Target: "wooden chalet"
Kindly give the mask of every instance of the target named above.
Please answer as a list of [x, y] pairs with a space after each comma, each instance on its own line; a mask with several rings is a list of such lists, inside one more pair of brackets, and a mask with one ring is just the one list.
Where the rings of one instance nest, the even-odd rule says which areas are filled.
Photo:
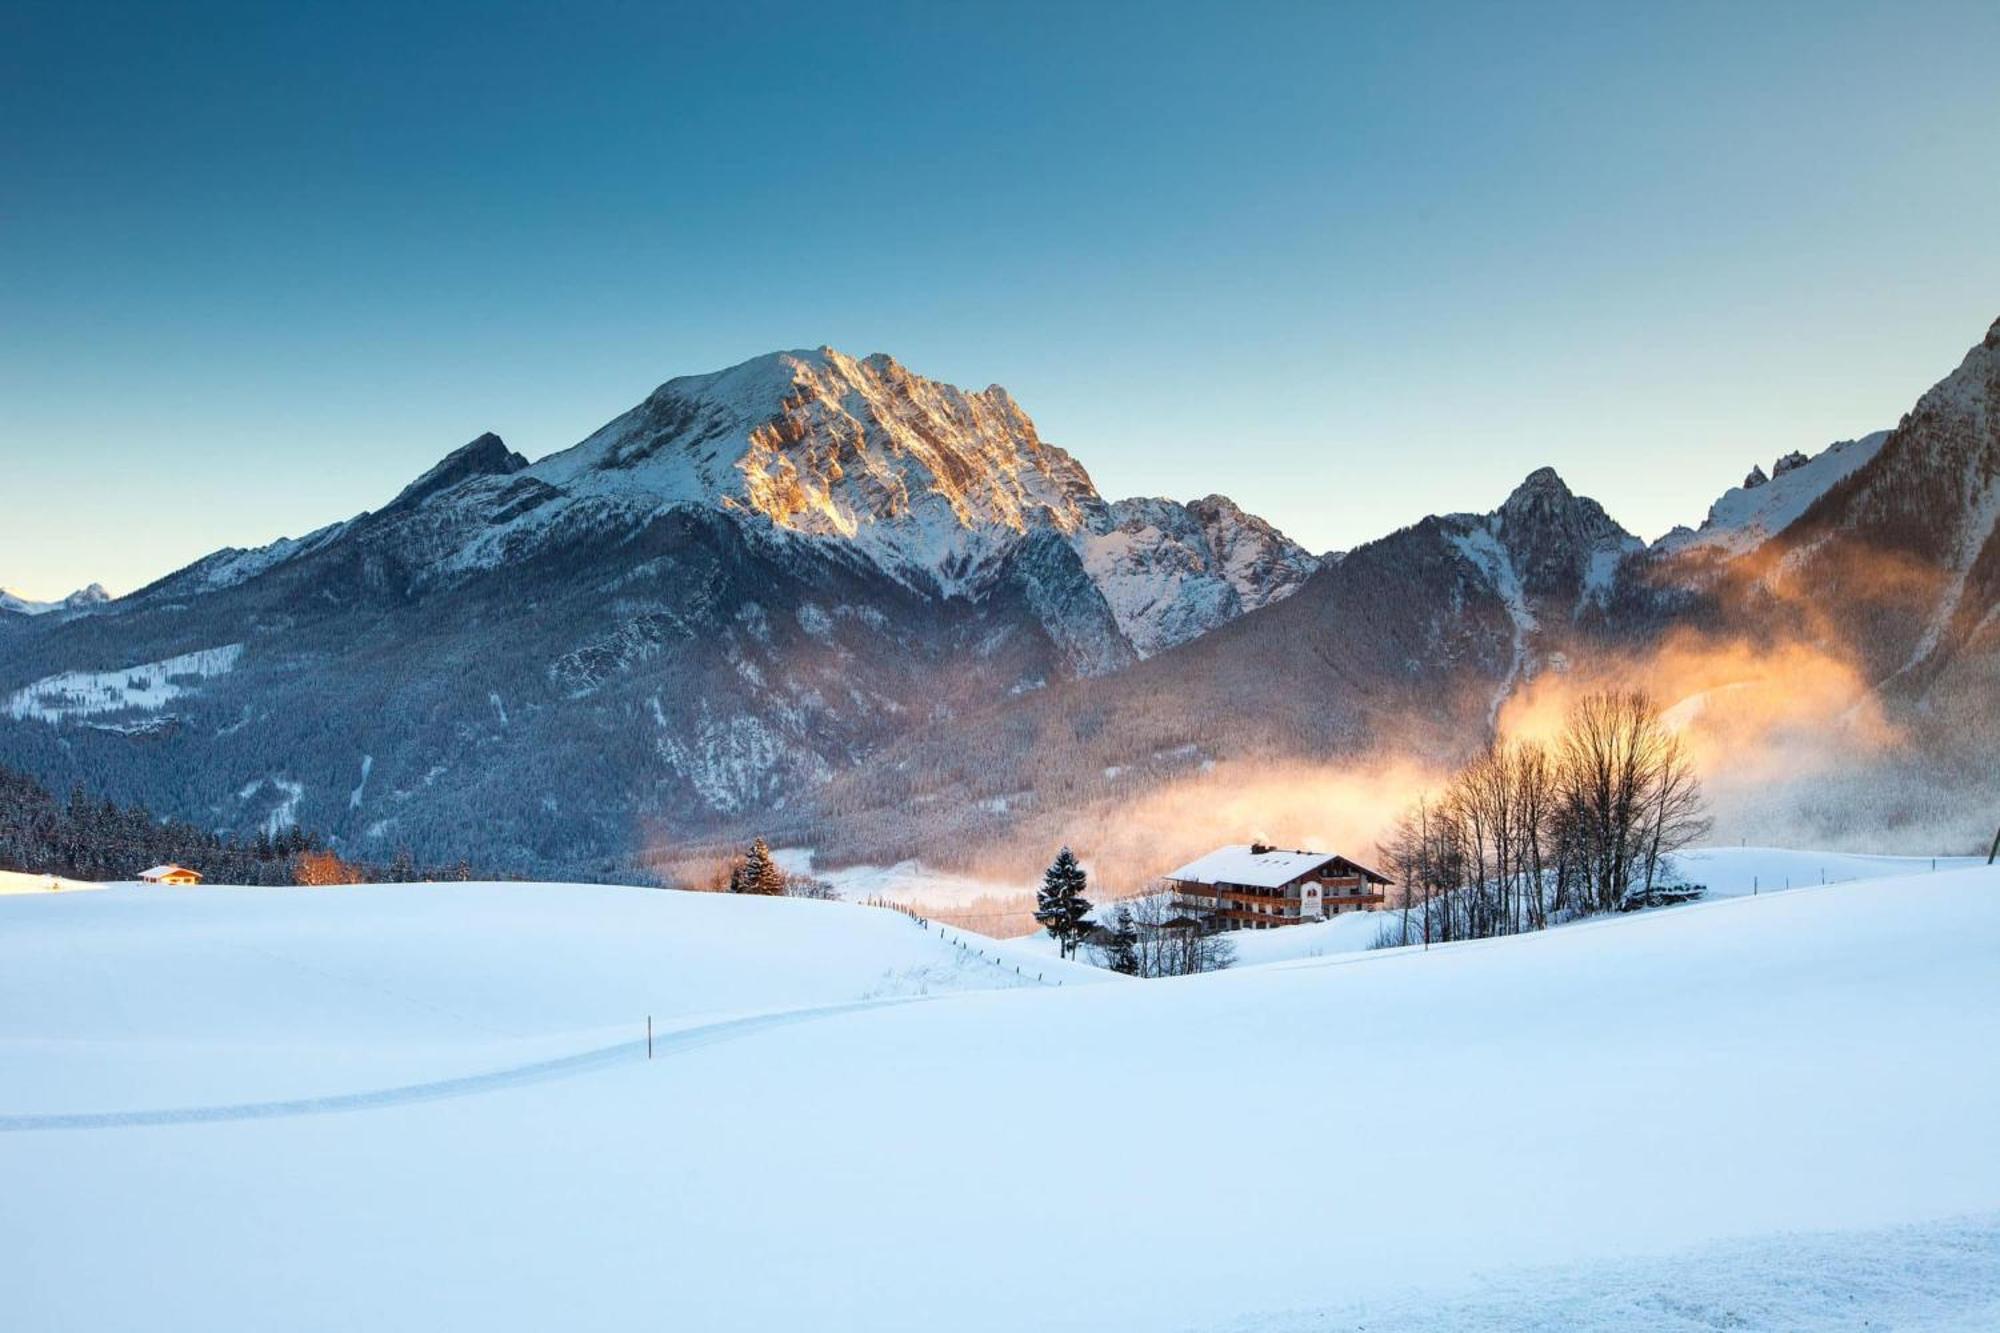
[[154, 884], [175, 885], [195, 885], [201, 883], [202, 877], [199, 872], [174, 864], [167, 864], [153, 867], [140, 873], [138, 877], [141, 881]]
[[1163, 878], [1172, 896], [1170, 910], [1181, 917], [1213, 919], [1227, 929], [1267, 929], [1320, 920], [1343, 911], [1371, 909], [1383, 905], [1388, 877], [1337, 854], [1251, 845], [1225, 846], [1183, 866]]

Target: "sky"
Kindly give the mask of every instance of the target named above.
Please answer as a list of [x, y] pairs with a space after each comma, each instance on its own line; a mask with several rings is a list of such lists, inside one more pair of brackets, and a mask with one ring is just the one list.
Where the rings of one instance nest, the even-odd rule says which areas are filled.
[[448, 450], [490, 429], [533, 459], [574, 443], [666, 380], [791, 346], [891, 353], [917, 372], [973, 388], [1004, 383], [1051, 440], [1075, 452], [1107, 495], [1226, 493], [1315, 549], [1347, 548], [1435, 512], [1492, 509], [1531, 469], [1548, 464], [1647, 538], [1700, 516], [1754, 464], [1893, 424], [2000, 314], [2000, 6], [1981, 4], [834, 5], [47, 5], [0, 0], [0, 587], [47, 598], [95, 580], [123, 594], [221, 546], [254, 546], [378, 506]]

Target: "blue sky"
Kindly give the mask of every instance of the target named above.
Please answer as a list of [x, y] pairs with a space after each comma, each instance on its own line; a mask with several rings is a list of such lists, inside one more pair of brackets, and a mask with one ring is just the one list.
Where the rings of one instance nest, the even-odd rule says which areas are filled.
[[573, 443], [666, 379], [794, 345], [891, 352], [917, 371], [973, 387], [1002, 383], [1111, 495], [1227, 493], [1316, 548], [1350, 546], [1434, 511], [1492, 507], [1532, 468], [1548, 463], [1647, 537], [1700, 514], [1752, 464], [1891, 424], [2000, 315], [2000, 7], [1989, 4], [1245, 6], [48, 6], [0, 3], [0, 586], [49, 597], [96, 578], [122, 593], [221, 545], [253, 545], [378, 505], [440, 454], [490, 428], [533, 458]]

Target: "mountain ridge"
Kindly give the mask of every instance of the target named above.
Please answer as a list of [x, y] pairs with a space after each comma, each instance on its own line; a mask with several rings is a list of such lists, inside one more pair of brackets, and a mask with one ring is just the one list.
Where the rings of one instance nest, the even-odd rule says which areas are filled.
[[[1825, 635], [1924, 753], [1956, 765], [1953, 730], [1979, 735], [1996, 677], [1994, 364], [1999, 326], [1892, 431], [1781, 462], [1761, 484], [1724, 491], [1705, 523], [1646, 546], [1551, 469], [1535, 469], [1490, 512], [1433, 516], [1334, 558], [1315, 556], [1226, 498], [1109, 500], [997, 385], [972, 393], [918, 377], [891, 357], [793, 351], [669, 381], [573, 447], [530, 462], [487, 433], [448, 453], [379, 508], [255, 550], [224, 549], [89, 614], [0, 617], [0, 759], [231, 829], [307, 821], [363, 852], [410, 844], [434, 859], [461, 854], [477, 829], [486, 859], [569, 873], [625, 873], [642, 849], [762, 829], [850, 857], [966, 854], [995, 839], [1057, 837], [1214, 770], [1397, 751], [1442, 762], [1482, 742], [1521, 695], [1693, 633], [1782, 646]], [[1906, 579], [1883, 596], [1885, 559]]]

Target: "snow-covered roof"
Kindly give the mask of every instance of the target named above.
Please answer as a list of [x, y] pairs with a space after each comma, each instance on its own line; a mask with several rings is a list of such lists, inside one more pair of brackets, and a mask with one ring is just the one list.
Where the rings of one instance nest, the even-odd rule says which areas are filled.
[[163, 879], [175, 875], [194, 875], [198, 877], [198, 873], [176, 864], [167, 864], [153, 867], [140, 873], [139, 878], [143, 880]]
[[1169, 873], [1169, 879], [1208, 884], [1230, 884], [1256, 888], [1276, 888], [1337, 861], [1346, 869], [1387, 883], [1385, 878], [1337, 854], [1303, 850], [1261, 849], [1255, 845], [1229, 845], [1211, 852]]

